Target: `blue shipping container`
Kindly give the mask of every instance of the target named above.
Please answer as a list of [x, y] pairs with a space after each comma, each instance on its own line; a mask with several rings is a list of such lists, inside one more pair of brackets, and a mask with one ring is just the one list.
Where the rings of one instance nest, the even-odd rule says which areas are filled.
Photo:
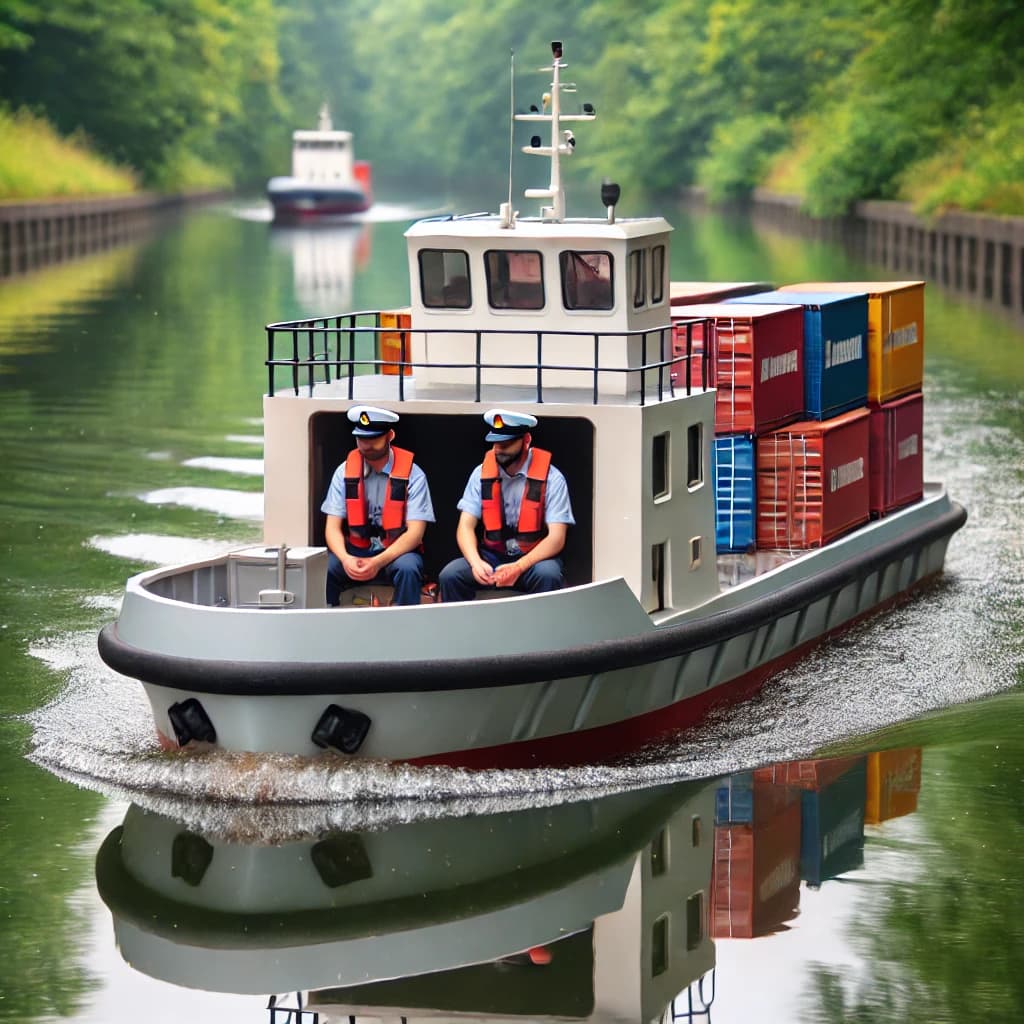
[[865, 758], [822, 790], [801, 792], [801, 836], [800, 875], [809, 885], [820, 886], [824, 881], [860, 867], [863, 862], [863, 855], [867, 770]]
[[725, 779], [716, 791], [715, 818], [715, 825], [732, 824], [751, 824], [753, 820], [753, 776], [751, 772], [742, 772]]
[[744, 552], [754, 547], [756, 536], [756, 500], [754, 458], [754, 438], [746, 434], [716, 436], [714, 440], [712, 473], [715, 498], [716, 536], [716, 552]]
[[798, 304], [804, 306], [804, 399], [806, 418], [823, 420], [867, 404], [868, 372], [868, 294], [847, 294], [835, 292], [787, 292], [773, 291], [728, 299], [729, 304]]

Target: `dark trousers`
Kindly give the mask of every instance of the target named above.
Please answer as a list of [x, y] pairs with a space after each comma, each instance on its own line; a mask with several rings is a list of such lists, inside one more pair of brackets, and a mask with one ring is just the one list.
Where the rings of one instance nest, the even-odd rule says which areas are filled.
[[[482, 589], [492, 589], [483, 587], [474, 578], [471, 567], [465, 558], [458, 558], [448, 563], [438, 577], [442, 602], [468, 601], [475, 598], [477, 592]], [[514, 589], [526, 593], [548, 592], [559, 589], [565, 584], [562, 559], [557, 557], [540, 561], [525, 571], [516, 582]], [[485, 548], [480, 548], [480, 555], [493, 568], [517, 560], [506, 555], [493, 552]]]
[[[341, 591], [373, 583], [388, 583], [394, 587], [394, 605], [415, 605], [420, 603], [423, 580], [423, 557], [418, 551], [405, 553], [387, 565], [372, 581], [353, 581], [345, 572], [340, 560], [333, 552], [329, 552], [326, 591], [326, 598], [328, 606], [338, 606]], [[358, 557], [367, 553], [347, 545], [348, 554]]]

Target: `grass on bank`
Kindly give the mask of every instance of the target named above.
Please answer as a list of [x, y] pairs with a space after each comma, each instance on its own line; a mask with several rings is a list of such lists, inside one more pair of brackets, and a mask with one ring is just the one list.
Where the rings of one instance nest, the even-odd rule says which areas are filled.
[[44, 120], [26, 111], [11, 112], [0, 110], [0, 200], [13, 200], [122, 194], [138, 191], [140, 186], [136, 175], [129, 169], [113, 165], [94, 154], [83, 139], [77, 137], [63, 138]]

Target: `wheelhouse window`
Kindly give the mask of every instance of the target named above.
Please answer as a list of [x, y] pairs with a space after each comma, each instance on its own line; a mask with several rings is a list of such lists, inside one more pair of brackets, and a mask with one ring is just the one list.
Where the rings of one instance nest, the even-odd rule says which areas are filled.
[[466, 252], [458, 250], [424, 249], [419, 252], [419, 263], [422, 301], [425, 307], [467, 309], [471, 304], [468, 256]]
[[652, 305], [661, 303], [664, 298], [665, 254], [665, 245], [653, 246], [651, 253], [651, 277], [650, 298]]
[[568, 310], [609, 310], [613, 308], [613, 261], [610, 253], [598, 251], [563, 251], [560, 255], [561, 278], [564, 307]]
[[633, 304], [635, 308], [642, 307], [646, 301], [646, 283], [644, 271], [644, 250], [638, 249], [629, 253], [629, 278]]
[[521, 251], [491, 250], [486, 252], [484, 258], [490, 307], [495, 309], [538, 310], [543, 308], [545, 304], [542, 262], [541, 253], [534, 251]]

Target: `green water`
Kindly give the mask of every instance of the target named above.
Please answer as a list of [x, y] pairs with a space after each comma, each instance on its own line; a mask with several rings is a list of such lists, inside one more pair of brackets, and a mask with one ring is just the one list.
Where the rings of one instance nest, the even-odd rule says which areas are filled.
[[[146, 552], [169, 540], [245, 542], [259, 536], [259, 523], [242, 515], [262, 491], [262, 477], [187, 461], [258, 458], [266, 323], [313, 314], [404, 305], [408, 301], [402, 219], [369, 225], [364, 233], [283, 231], [220, 207], [169, 224], [145, 242], [0, 284], [0, 551], [0, 1018], [94, 1020], [266, 1020], [265, 997], [217, 996], [150, 979], [126, 966], [114, 948], [109, 914], [94, 894], [93, 859], [102, 839], [124, 817], [125, 800], [65, 781], [27, 760], [33, 726], [23, 717], [54, 701], [74, 733], [79, 705], [60, 705], [89, 637], [110, 617], [125, 576], [147, 565]], [[862, 868], [801, 894], [801, 913], [777, 936], [719, 943], [714, 1021], [789, 1020], [854, 1021], [1018, 1020], [1024, 1018], [1022, 826], [1024, 822], [1020, 612], [1024, 595], [1024, 330], [1011, 319], [929, 290], [927, 305], [926, 473], [945, 480], [971, 517], [950, 548], [946, 580], [930, 599], [854, 636], [722, 728], [735, 749], [729, 768], [746, 768], [824, 747], [843, 755], [893, 747], [922, 749], [921, 789], [914, 813], [868, 829]], [[860, 279], [893, 275], [857, 264], [839, 248], [667, 210], [674, 224], [673, 277], [688, 280]], [[721, 737], [704, 740], [709, 777], [720, 773]], [[822, 679], [848, 686], [841, 701], [822, 699]], [[101, 686], [90, 692], [94, 716], [106, 714]]]

